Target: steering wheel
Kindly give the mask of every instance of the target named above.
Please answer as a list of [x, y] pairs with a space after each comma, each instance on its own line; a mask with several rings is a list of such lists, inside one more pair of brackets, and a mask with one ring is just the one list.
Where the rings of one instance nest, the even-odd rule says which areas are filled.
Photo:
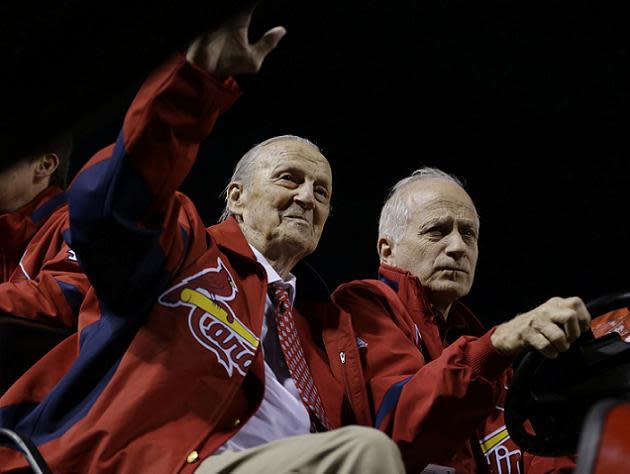
[[[630, 394], [630, 343], [623, 342], [618, 334], [613, 332], [596, 339], [589, 329], [566, 351], [554, 359], [547, 359], [536, 351], [528, 351], [516, 367], [507, 395], [504, 414], [507, 429], [514, 442], [523, 450], [539, 456], [562, 456], [576, 453], [581, 430], [584, 418], [592, 405], [603, 398]], [[630, 307], [630, 291], [602, 296], [585, 304], [593, 319], [617, 308]]]

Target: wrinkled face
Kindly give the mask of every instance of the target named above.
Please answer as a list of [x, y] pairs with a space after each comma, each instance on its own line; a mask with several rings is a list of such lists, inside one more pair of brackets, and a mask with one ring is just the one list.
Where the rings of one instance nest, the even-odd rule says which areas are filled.
[[332, 175], [330, 165], [323, 155], [311, 145], [294, 139], [283, 139], [264, 146], [261, 156], [257, 158], [251, 182], [243, 186], [239, 202], [230, 203], [231, 211], [241, 216], [241, 224], [248, 239], [268, 258], [274, 258], [278, 252], [296, 256], [300, 258], [313, 252], [317, 246], [330, 210], [330, 202], [332, 191]]
[[411, 183], [404, 191], [408, 193], [410, 217], [404, 236], [398, 244], [392, 244], [392, 265], [410, 272], [419, 278], [423, 286], [429, 290], [429, 296], [433, 304], [442, 309], [449, 307], [455, 301], [468, 293], [473, 283], [478, 254], [479, 219], [472, 200], [464, 190], [456, 184], [443, 179], [432, 178]]

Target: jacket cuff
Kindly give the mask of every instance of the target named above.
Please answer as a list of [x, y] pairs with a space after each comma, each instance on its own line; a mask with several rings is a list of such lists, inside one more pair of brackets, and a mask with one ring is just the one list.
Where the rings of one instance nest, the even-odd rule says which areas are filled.
[[201, 81], [205, 82], [207, 87], [213, 90], [213, 97], [220, 99], [218, 106], [222, 113], [229, 109], [236, 100], [242, 95], [242, 91], [239, 86], [234, 77], [230, 76], [224, 79], [219, 78], [202, 68], [196, 64], [189, 62], [183, 54], [178, 54], [178, 59], [184, 63], [184, 67], [188, 67], [193, 71], [195, 75], [198, 75]]
[[493, 328], [481, 337], [469, 343], [468, 355], [469, 363], [474, 372], [486, 379], [491, 380], [495, 380], [506, 370], [512, 366], [513, 359], [499, 352], [491, 343], [491, 336], [497, 328]]

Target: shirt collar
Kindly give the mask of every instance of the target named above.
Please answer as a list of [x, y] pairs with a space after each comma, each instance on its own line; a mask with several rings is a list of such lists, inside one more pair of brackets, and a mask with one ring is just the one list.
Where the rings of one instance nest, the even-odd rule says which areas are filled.
[[249, 245], [252, 250], [257, 261], [262, 265], [266, 272], [268, 284], [280, 282], [284, 285], [288, 292], [291, 304], [293, 305], [295, 299], [296, 287], [296, 277], [290, 273], [288, 281], [283, 281], [281, 277], [268, 261], [265, 256], [250, 244]]

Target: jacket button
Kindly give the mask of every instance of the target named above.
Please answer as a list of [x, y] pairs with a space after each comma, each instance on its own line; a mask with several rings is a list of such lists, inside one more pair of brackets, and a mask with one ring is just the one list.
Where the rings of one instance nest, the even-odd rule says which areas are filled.
[[198, 460], [199, 456], [198, 452], [195, 450], [194, 449], [187, 457], [186, 462], [189, 464], [196, 462]]
[[239, 426], [241, 422], [238, 418], [234, 420], [233, 426], [235, 427]]

